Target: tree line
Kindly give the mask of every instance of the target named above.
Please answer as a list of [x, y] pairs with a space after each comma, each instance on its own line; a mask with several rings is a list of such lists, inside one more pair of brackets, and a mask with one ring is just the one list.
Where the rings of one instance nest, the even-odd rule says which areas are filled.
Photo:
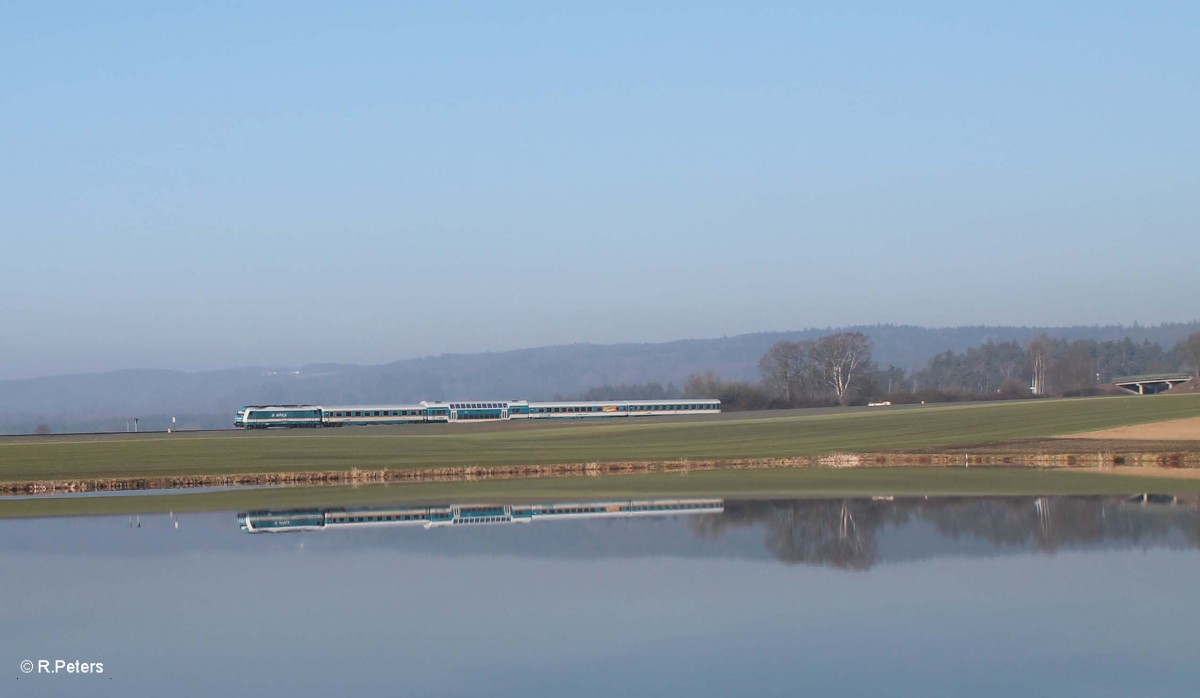
[[690, 376], [683, 387], [684, 397], [718, 397], [727, 409], [756, 409], [816, 406], [849, 405], [866, 397], [897, 388], [903, 383], [904, 371], [893, 366], [882, 369], [871, 359], [872, 343], [865, 334], [858, 332], [844, 332], [813, 339], [777, 342], [757, 362], [762, 381], [755, 383], [722, 381], [713, 371]]
[[1161, 372], [1187, 372], [1200, 378], [1200, 333], [1192, 334], [1169, 349], [1148, 340], [1138, 343], [1129, 338], [1105, 341], [1056, 339], [1042, 333], [1023, 347], [1016, 342], [988, 342], [961, 352], [947, 351], [931, 358], [923, 369], [910, 371], [891, 365], [882, 368], [872, 360], [872, 342], [861, 332], [836, 333], [815, 340], [781, 341], [772, 346], [759, 360], [760, 382], [724, 381], [713, 371], [690, 375], [683, 387], [684, 398], [718, 397], [726, 409], [739, 410], [846, 405], [888, 401], [893, 402], [984, 400], [1111, 393], [1111, 382], [1118, 377]]
[[931, 358], [926, 368], [912, 374], [912, 389], [971, 396], [1010, 394], [1014, 396], [1045, 395], [1071, 396], [1106, 392], [1113, 381], [1121, 377], [1147, 374], [1178, 372], [1200, 376], [1200, 333], [1194, 333], [1169, 349], [1148, 340], [1138, 343], [1129, 338], [1105, 341], [1056, 339], [1042, 333], [1023, 347], [1013, 342], [989, 342], [961, 353], [946, 352]]

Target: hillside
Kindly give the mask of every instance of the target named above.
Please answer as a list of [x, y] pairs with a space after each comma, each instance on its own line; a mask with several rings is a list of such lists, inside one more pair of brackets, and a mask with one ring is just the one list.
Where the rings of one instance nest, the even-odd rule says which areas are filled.
[[1118, 339], [1128, 336], [1138, 342], [1148, 340], [1170, 346], [1200, 328], [1200, 321], [1149, 327], [1108, 326], [1049, 328], [1023, 327], [990, 327], [926, 328], [890, 325], [759, 333], [711, 339], [696, 339], [650, 344], [582, 344], [474, 354], [454, 354], [401, 360], [382, 365], [360, 366], [333, 363], [293, 367], [251, 367], [212, 371], [127, 370], [105, 373], [0, 381], [0, 433], [29, 433], [42, 423], [57, 431], [124, 431], [135, 416], [144, 430], [166, 429], [175, 415], [179, 429], [228, 427], [235, 409], [243, 404], [416, 402], [423, 399], [504, 398], [544, 399], [575, 395], [597, 386], [653, 382], [681, 384], [694, 372], [712, 370], [728, 380], [758, 380], [757, 361], [777, 341], [817, 337], [836, 331], [861, 331], [873, 339], [875, 361], [908, 369], [923, 367], [931, 356], [947, 350], [961, 351], [989, 340], [1026, 342], [1041, 332], [1065, 339]]

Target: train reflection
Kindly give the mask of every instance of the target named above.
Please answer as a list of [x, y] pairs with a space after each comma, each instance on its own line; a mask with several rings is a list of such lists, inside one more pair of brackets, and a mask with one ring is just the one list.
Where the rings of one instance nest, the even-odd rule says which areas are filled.
[[425, 528], [518, 523], [529, 523], [541, 520], [567, 520], [712, 513], [724, 512], [724, 501], [719, 499], [657, 499], [653, 500], [616, 500], [527, 504], [472, 504], [417, 507], [297, 509], [293, 510], [244, 512], [238, 515], [239, 528], [246, 533], [275, 533], [386, 526], [421, 526]]

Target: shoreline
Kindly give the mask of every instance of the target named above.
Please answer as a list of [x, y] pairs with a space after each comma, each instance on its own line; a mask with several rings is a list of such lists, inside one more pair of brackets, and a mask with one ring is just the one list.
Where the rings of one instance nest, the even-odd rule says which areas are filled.
[[404, 483], [440, 483], [598, 477], [616, 475], [788, 469], [987, 468], [1099, 471], [1113, 474], [1159, 476], [1163, 473], [1174, 473], [1173, 477], [1200, 477], [1200, 448], [1163, 449], [1141, 450], [1113, 447], [1112, 442], [1098, 441], [1090, 449], [1079, 448], [1081, 440], [1077, 439], [1070, 450], [1057, 449], [1045, 442], [1009, 444], [917, 452], [912, 451], [823, 454], [780, 458], [698, 459], [594, 462], [545, 465], [476, 466], [416, 468], [339, 469], [222, 474], [194, 474], [41, 480], [0, 482], [0, 495], [30, 495], [99, 492], [138, 492], [219, 487], [275, 486], [326, 486]]

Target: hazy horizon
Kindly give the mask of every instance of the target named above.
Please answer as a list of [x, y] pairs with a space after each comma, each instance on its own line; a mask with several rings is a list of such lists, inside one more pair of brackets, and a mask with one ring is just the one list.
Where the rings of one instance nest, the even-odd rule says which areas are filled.
[[321, 363], [376, 364], [411, 357], [580, 343], [656, 342], [802, 328], [881, 324], [1057, 326], [1184, 322], [1196, 316], [1200, 213], [1192, 200], [1199, 183], [1196, 5], [1009, 4], [995, 7], [871, 4], [844, 6], [601, 3], [564, 6], [534, 2], [482, 7], [369, 3], [346, 8], [313, 3], [180, 7], [138, 2], [103, 5], [70, 3], [0, 7], [0, 58], [11, 67], [0, 103], [0, 221], [6, 240], [0, 260], [0, 380], [134, 368], [204, 369]]
[[[704, 342], [757, 335], [821, 333], [868, 330], [872, 328], [915, 328], [937, 332], [972, 328], [1044, 330], [1057, 337], [1056, 331], [1083, 330], [1094, 329], [1108, 329], [1121, 328], [1135, 335], [1145, 331], [1176, 326], [1186, 326], [1200, 323], [1198, 319], [1150, 324], [1134, 322], [1085, 325], [1039, 326], [960, 325], [956, 326], [920, 326], [907, 323], [882, 323], [871, 325], [851, 325], [835, 327], [811, 327], [776, 330], [771, 329], [709, 337], [680, 337], [662, 340], [597, 342], [580, 341], [528, 346], [505, 347], [476, 351], [452, 351], [393, 357], [375, 362], [356, 362], [333, 359], [312, 361], [200, 366], [177, 366], [163, 365], [119, 366], [90, 370], [22, 376], [0, 376], [0, 381], [13, 380], [30, 380], [148, 370], [174, 371], [193, 374], [214, 371], [254, 368], [268, 370], [297, 370], [306, 367], [325, 365], [357, 366], [366, 368], [400, 362], [442, 358], [448, 356], [469, 356], [506, 353], [542, 349], [567, 348], [574, 346], [601, 347], [656, 345], [680, 342]], [[936, 351], [952, 350], [951, 346], [943, 346]], [[875, 346], [886, 354], [889, 347]], [[917, 368], [916, 364], [902, 368]], [[1169, 342], [1163, 347], [1170, 349]], [[996, 341], [1011, 341], [1003, 338]]]

